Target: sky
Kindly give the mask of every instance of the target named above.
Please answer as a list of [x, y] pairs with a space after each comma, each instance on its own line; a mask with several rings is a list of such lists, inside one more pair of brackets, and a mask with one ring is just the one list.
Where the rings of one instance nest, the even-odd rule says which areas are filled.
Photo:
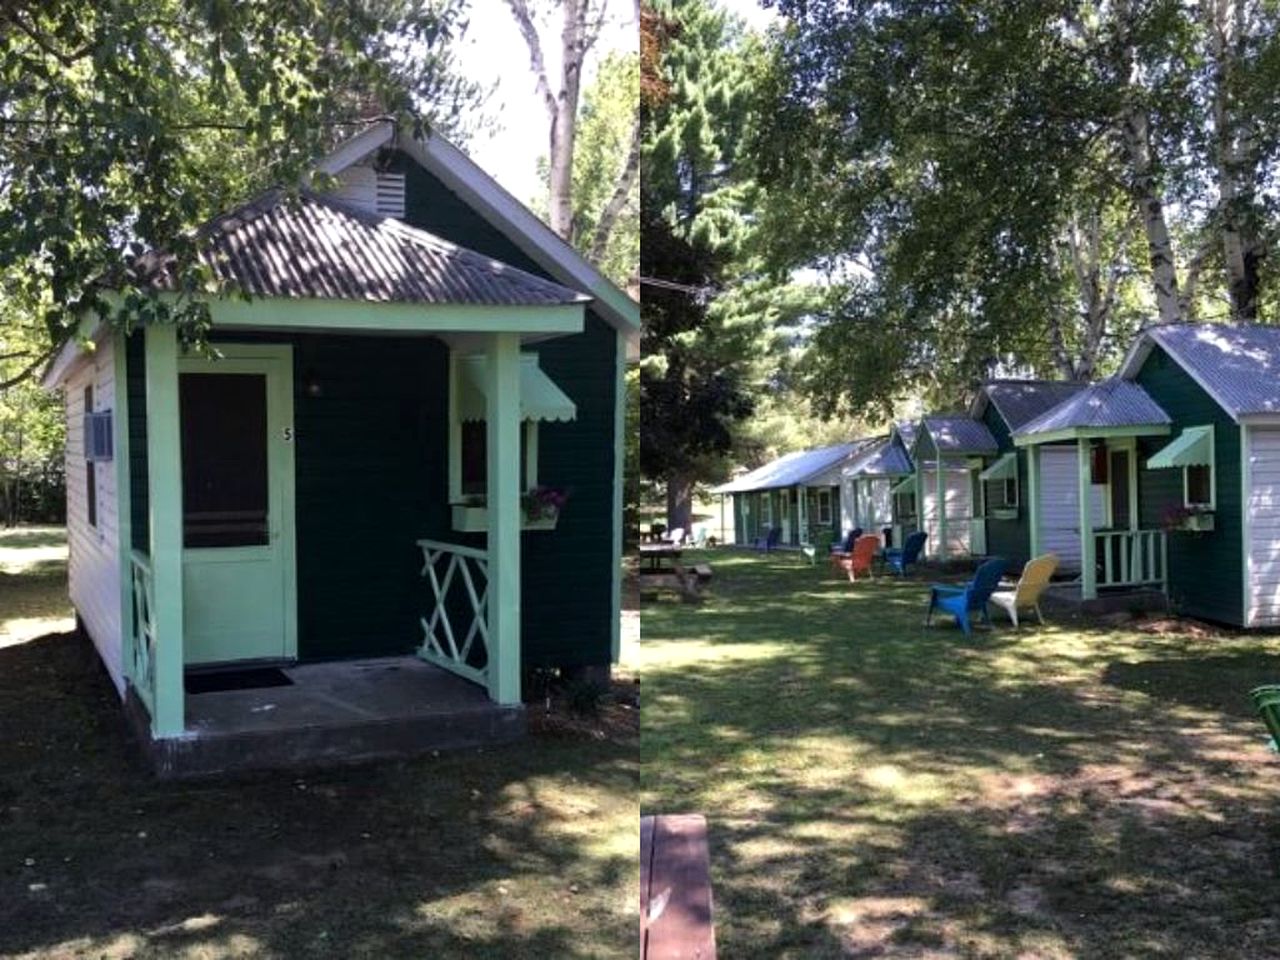
[[[545, 109], [537, 95], [527, 47], [504, 0], [472, 0], [471, 27], [459, 53], [460, 65], [467, 75], [487, 88], [497, 84], [483, 110], [496, 121], [493, 134], [479, 133], [467, 147], [472, 158], [525, 204], [543, 195], [545, 187], [536, 174], [536, 159], [548, 152], [549, 121]], [[634, 0], [606, 0], [609, 20], [588, 60], [583, 91], [593, 79], [595, 65], [612, 50], [635, 51], [638, 47], [638, 24], [634, 21]], [[751, 28], [764, 29], [777, 15], [760, 7], [754, 0], [720, 0], [722, 6], [743, 18]], [[540, 35], [553, 41], [544, 45], [548, 75], [554, 87], [559, 69], [558, 26], [544, 17], [540, 25]]]
[[[543, 196], [545, 188], [537, 176], [536, 159], [548, 153], [549, 119], [545, 108], [535, 92], [535, 78], [531, 69], [528, 50], [505, 0], [473, 0], [471, 7], [471, 26], [459, 56], [460, 65], [467, 75], [487, 87], [497, 84], [483, 110], [496, 121], [494, 134], [480, 133], [467, 145], [470, 157], [524, 203]], [[588, 59], [582, 88], [584, 93], [594, 76], [595, 63], [614, 50], [634, 51], [638, 49], [638, 26], [634, 19], [634, 0], [606, 0], [608, 21]], [[544, 16], [540, 25], [548, 78], [555, 89], [560, 68], [558, 25]], [[552, 7], [546, 2], [540, 8]]]

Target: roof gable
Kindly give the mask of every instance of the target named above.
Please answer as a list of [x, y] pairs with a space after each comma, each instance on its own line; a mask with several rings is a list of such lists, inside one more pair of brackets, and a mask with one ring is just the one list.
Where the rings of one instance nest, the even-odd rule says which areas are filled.
[[804, 483], [821, 475], [873, 441], [859, 440], [816, 449], [792, 452], [724, 484], [713, 488], [712, 493], [740, 493], [791, 486]]
[[967, 416], [959, 415], [926, 416], [922, 421], [921, 440], [926, 432], [937, 451], [943, 454], [985, 454], [998, 452], [999, 446], [986, 424]]
[[[217, 278], [252, 296], [449, 305], [544, 306], [584, 303], [588, 298], [573, 290], [453, 244], [399, 220], [360, 210], [336, 199], [307, 192], [296, 198], [274, 190], [206, 224], [198, 233], [200, 256]], [[167, 270], [172, 258], [150, 255], [139, 260], [138, 268], [157, 289], [172, 289], [173, 277]]]
[[1134, 427], [1167, 426], [1171, 421], [1168, 415], [1144, 389], [1136, 383], [1115, 376], [1089, 385], [1046, 413], [1025, 424], [1014, 433], [1017, 438], [1049, 434], [1070, 430], [1091, 430]]
[[1208, 395], [1234, 419], [1280, 416], [1280, 328], [1256, 325], [1234, 326], [1222, 324], [1178, 324], [1152, 327], [1142, 333], [1131, 348], [1121, 369], [1121, 375], [1128, 379], [1135, 379], [1151, 350], [1158, 346], [1206, 391]]
[[596, 299], [591, 308], [614, 327], [627, 333], [639, 330], [639, 305], [453, 144], [432, 130], [419, 139], [387, 121], [382, 121], [344, 143], [318, 165], [317, 169], [333, 176], [388, 145], [400, 150], [440, 181], [464, 203], [517, 246], [530, 259], [560, 283], [584, 291]]
[[980, 418], [988, 404], [992, 407], [1011, 433], [1033, 420], [1085, 388], [1086, 384], [1078, 381], [1048, 380], [992, 380], [983, 384], [972, 411], [975, 418]]

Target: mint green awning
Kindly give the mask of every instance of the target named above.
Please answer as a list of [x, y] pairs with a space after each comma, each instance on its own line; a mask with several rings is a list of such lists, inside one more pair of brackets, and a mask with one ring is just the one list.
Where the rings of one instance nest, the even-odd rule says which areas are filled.
[[890, 494], [895, 495], [903, 493], [914, 493], [916, 480], [914, 475], [909, 475], [891, 488]]
[[[521, 420], [570, 421], [576, 419], [576, 405], [539, 367], [537, 354], [522, 354], [520, 368]], [[483, 355], [468, 355], [459, 362], [459, 401], [461, 420], [466, 421], [486, 420], [486, 395], [485, 390], [487, 358]]]
[[1003, 455], [990, 466], [980, 473], [980, 481], [995, 481], [1017, 479], [1017, 453], [1010, 452]]
[[1148, 469], [1179, 468], [1198, 465], [1205, 466], [1212, 466], [1213, 442], [1213, 426], [1186, 427], [1180, 435], [1147, 461]]

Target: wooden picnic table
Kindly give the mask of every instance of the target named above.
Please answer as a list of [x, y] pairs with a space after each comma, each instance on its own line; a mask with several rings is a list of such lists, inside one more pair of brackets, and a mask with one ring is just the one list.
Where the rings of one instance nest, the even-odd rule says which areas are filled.
[[[674, 570], [676, 563], [682, 555], [682, 550], [678, 545], [671, 543], [658, 543], [656, 544], [640, 544], [639, 549], [640, 558], [643, 564], [647, 564], [648, 572], [659, 573], [669, 569]], [[670, 561], [669, 567], [666, 561]]]
[[661, 815], [641, 818], [641, 916], [640, 920], [641, 960], [715, 960], [716, 955], [705, 819], [702, 815]]

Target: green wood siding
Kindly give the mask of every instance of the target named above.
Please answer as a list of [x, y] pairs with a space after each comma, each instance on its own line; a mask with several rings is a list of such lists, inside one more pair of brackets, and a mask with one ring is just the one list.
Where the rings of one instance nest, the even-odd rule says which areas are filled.
[[1215, 463], [1217, 503], [1214, 533], [1169, 532], [1168, 545], [1171, 602], [1180, 613], [1240, 626], [1244, 621], [1242, 590], [1243, 586], [1240, 442], [1239, 427], [1163, 350], [1156, 346], [1135, 378], [1174, 420], [1171, 437], [1143, 438], [1139, 440], [1139, 509], [1142, 528], [1159, 528], [1167, 508], [1182, 505], [1182, 470], [1145, 470], [1146, 460], [1188, 426], [1215, 425]]
[[[538, 344], [541, 366], [577, 404], [578, 418], [570, 423], [544, 423], [540, 434], [539, 473], [542, 484], [567, 488], [571, 494], [556, 531], [523, 533], [523, 656], [528, 664], [573, 666], [607, 664], [611, 658], [612, 619], [613, 535], [614, 416], [617, 337], [614, 329], [588, 309], [585, 332]], [[450, 241], [544, 277], [551, 278], [506, 237], [482, 219], [436, 178], [402, 155], [396, 161], [406, 174], [406, 221]]]
[[[988, 555], [1005, 557], [1014, 570], [1020, 569], [1030, 558], [1030, 543], [1029, 508], [1025, 501], [1025, 486], [1027, 474], [1027, 454], [1025, 450], [1018, 450], [1019, 505], [1017, 519], [1008, 520], [990, 517], [990, 506], [986, 522]], [[988, 427], [998, 443], [1000, 452], [996, 457], [986, 458], [983, 463], [989, 467], [999, 457], [1015, 449], [1008, 426], [992, 404], [988, 403], [981, 419]], [[1003, 485], [1002, 481], [983, 481], [987, 505], [993, 503], [998, 488]]]

